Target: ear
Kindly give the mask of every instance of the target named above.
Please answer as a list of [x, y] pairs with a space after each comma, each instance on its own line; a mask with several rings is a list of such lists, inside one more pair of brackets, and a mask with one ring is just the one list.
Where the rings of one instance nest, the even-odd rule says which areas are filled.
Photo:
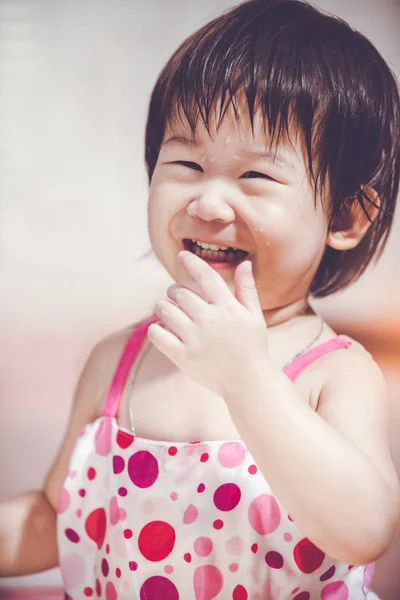
[[362, 185], [361, 189], [363, 193], [364, 206], [369, 216], [368, 218], [358, 200], [354, 199], [349, 209], [347, 209], [333, 221], [327, 235], [327, 245], [337, 250], [348, 250], [356, 247], [364, 237], [373, 222], [379, 213], [380, 199], [376, 191], [372, 187], [364, 188]]

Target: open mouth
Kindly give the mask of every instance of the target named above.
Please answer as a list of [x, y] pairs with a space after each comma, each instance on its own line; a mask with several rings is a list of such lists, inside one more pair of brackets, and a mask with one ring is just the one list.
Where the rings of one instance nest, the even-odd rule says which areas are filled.
[[189, 239], [184, 239], [183, 244], [185, 249], [195, 254], [206, 261], [213, 263], [234, 263], [236, 264], [242, 261], [249, 256], [249, 253], [239, 248], [228, 247], [224, 246], [219, 246], [212, 244], [208, 244]]

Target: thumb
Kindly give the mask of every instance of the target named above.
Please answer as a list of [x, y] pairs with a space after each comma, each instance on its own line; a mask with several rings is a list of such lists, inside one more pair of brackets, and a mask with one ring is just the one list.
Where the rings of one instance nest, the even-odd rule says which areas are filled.
[[238, 301], [253, 314], [256, 315], [262, 314], [262, 310], [260, 304], [252, 269], [252, 262], [248, 260], [243, 262], [236, 268], [234, 277], [235, 295]]

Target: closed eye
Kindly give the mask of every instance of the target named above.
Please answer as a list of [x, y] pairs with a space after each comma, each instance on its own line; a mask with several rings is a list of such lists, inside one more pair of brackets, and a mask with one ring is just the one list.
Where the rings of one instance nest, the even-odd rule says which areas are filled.
[[258, 178], [262, 178], [270, 180], [273, 180], [273, 178], [263, 173], [258, 172], [254, 171], [249, 171], [242, 175], [242, 178], [247, 179]]
[[194, 162], [190, 161], [174, 161], [173, 165], [174, 164], [180, 164], [187, 167], [192, 169], [195, 170], [203, 172], [203, 170], [201, 167], [201, 166]]

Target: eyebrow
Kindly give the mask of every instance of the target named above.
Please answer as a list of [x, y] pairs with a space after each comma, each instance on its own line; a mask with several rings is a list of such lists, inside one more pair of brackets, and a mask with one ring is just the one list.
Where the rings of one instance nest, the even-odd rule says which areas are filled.
[[[279, 161], [283, 167], [287, 167], [295, 171], [295, 166], [289, 155], [285, 152], [264, 148], [262, 152], [255, 150], [250, 150], [243, 148], [242, 151], [257, 158], [269, 158], [274, 162]], [[170, 144], [180, 144], [192, 148], [203, 148], [203, 143], [195, 139], [190, 139], [183, 136], [174, 136], [176, 135], [168, 137], [165, 141], [161, 143], [160, 149]]]

